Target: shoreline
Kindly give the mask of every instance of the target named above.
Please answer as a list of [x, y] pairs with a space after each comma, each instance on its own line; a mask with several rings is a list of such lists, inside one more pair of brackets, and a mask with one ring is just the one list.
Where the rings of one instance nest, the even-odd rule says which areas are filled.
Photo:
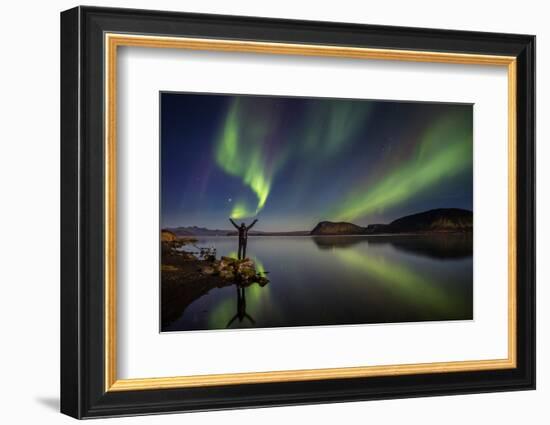
[[233, 286], [246, 287], [256, 283], [263, 287], [270, 281], [258, 272], [252, 260], [248, 258], [241, 260], [226, 257], [216, 258], [216, 253], [211, 251], [201, 252], [198, 257], [195, 253], [188, 252], [181, 248], [186, 245], [193, 245], [198, 239], [194, 237], [179, 238], [174, 241], [164, 241], [161, 245], [160, 287], [161, 291], [161, 332], [179, 318], [191, 304], [214, 289]]
[[[440, 231], [440, 232], [395, 233], [364, 234], [292, 234], [276, 233], [254, 234], [248, 234], [248, 238], [257, 237], [389, 237], [412, 236], [464, 236], [473, 235], [473, 232], [444, 232]], [[236, 234], [214, 235], [203, 234], [205, 235], [197, 234], [198, 235], [180, 236], [177, 237], [181, 239], [198, 239], [206, 237], [235, 238], [239, 235]]]

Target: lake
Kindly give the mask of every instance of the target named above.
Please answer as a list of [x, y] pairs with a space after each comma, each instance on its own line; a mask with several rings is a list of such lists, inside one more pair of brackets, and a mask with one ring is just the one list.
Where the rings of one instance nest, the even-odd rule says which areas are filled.
[[[173, 331], [327, 325], [361, 324], [459, 320], [471, 320], [473, 316], [473, 281], [472, 234], [461, 235], [397, 236], [253, 236], [248, 238], [247, 256], [255, 261], [257, 269], [266, 271], [270, 282], [261, 288], [257, 283], [242, 289], [235, 285], [212, 289], [189, 304], [173, 322], [163, 327], [163, 331]], [[199, 237], [196, 246], [216, 248], [217, 257], [234, 255], [237, 249], [237, 237]]]

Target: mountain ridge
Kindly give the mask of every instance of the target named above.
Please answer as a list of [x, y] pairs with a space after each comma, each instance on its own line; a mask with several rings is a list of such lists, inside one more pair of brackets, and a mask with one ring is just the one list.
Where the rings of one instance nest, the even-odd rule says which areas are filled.
[[[437, 208], [401, 217], [387, 224], [370, 224], [364, 227], [348, 222], [334, 222], [325, 220], [320, 222], [310, 231], [282, 231], [274, 232], [255, 230], [249, 232], [249, 236], [301, 236], [312, 235], [316, 236], [331, 235], [377, 235], [381, 234], [430, 233], [469, 233], [473, 231], [473, 211], [456, 208]], [[233, 236], [238, 233], [233, 229], [211, 229], [195, 226], [179, 226], [171, 228], [162, 229], [162, 231], [170, 232], [178, 237], [201, 236]], [[166, 233], [164, 237], [171, 237]]]
[[409, 215], [399, 218], [387, 224], [371, 224], [365, 227], [358, 226], [352, 223], [323, 221], [317, 224], [311, 232], [310, 235], [365, 235], [388, 234], [417, 233], [464, 233], [473, 231], [473, 215], [472, 211], [456, 208], [439, 208]]

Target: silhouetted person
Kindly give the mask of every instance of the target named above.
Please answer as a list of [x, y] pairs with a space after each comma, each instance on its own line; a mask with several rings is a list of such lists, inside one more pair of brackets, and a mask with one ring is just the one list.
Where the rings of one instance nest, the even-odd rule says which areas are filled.
[[243, 222], [239, 227], [230, 217], [229, 220], [238, 231], [239, 242], [238, 249], [238, 259], [240, 260], [246, 258], [246, 249], [248, 232], [255, 224], [259, 220], [255, 219], [248, 227]]

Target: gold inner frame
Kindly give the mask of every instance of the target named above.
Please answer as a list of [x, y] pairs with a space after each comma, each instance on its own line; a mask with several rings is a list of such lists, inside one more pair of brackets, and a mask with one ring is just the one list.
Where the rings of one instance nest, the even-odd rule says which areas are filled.
[[[515, 368], [517, 363], [516, 352], [516, 260], [517, 256], [516, 203], [516, 57], [505, 56], [350, 47], [209, 39], [169, 37], [107, 33], [104, 40], [105, 53], [105, 223], [105, 391], [122, 391], [227, 385], [384, 376], [424, 373], [442, 373], [464, 371], [477, 371]], [[201, 375], [122, 379], [117, 378], [116, 364], [117, 360], [116, 289], [116, 192], [117, 184], [116, 180], [117, 50], [119, 46], [200, 50], [331, 57], [479, 65], [507, 66], [508, 78], [508, 357], [503, 359], [442, 362], [354, 367]]]

